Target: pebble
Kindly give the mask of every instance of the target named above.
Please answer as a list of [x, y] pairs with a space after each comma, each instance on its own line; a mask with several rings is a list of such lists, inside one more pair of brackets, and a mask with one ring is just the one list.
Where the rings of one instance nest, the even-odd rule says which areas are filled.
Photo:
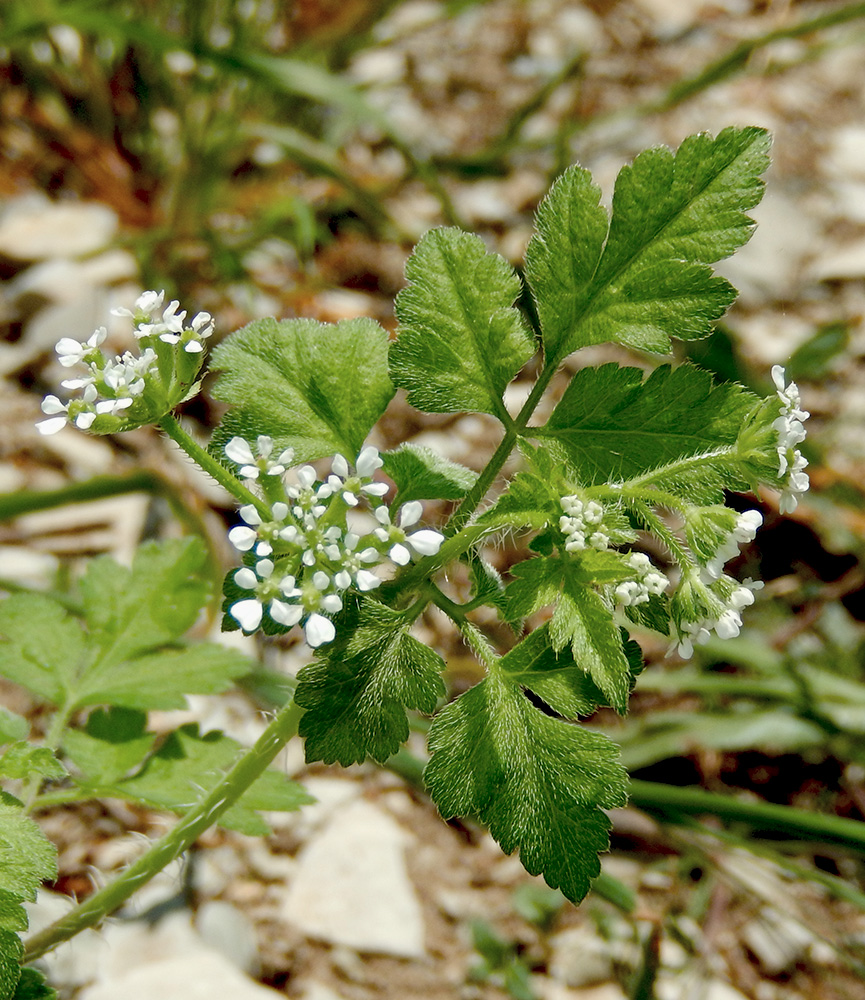
[[209, 900], [202, 904], [196, 912], [195, 926], [205, 944], [230, 961], [237, 968], [251, 975], [256, 975], [259, 970], [257, 935], [254, 926], [248, 917], [236, 907], [229, 903], [221, 900]]
[[581, 987], [605, 981], [613, 976], [613, 960], [610, 945], [588, 926], [579, 926], [565, 930], [550, 940], [551, 954], [549, 966], [552, 977], [570, 987]]
[[419, 900], [407, 872], [404, 853], [408, 835], [393, 819], [367, 801], [355, 801], [341, 808], [299, 855], [297, 871], [284, 901], [283, 917], [306, 935], [361, 952], [377, 953], [409, 958], [424, 957], [424, 926]]
[[94, 253], [105, 247], [114, 237], [118, 227], [118, 216], [109, 206], [93, 202], [56, 202], [38, 194], [32, 194], [15, 200], [7, 205], [0, 218], [0, 254], [14, 260], [33, 261], [56, 257], [76, 257]]
[[138, 1000], [211, 1000], [218, 998], [230, 998], [234, 1000], [284, 1000], [284, 994], [256, 983], [238, 971], [232, 963], [210, 949], [199, 948], [182, 955], [136, 967], [119, 977], [98, 983], [79, 994], [78, 1000]]

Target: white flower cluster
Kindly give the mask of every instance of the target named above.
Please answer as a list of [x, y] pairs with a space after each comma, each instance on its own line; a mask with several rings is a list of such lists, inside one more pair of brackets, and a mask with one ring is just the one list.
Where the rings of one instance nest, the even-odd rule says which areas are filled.
[[[400, 566], [407, 564], [414, 553], [421, 556], [437, 554], [445, 536], [429, 528], [406, 533], [421, 518], [422, 506], [417, 500], [402, 505], [395, 525], [383, 498], [389, 487], [372, 479], [383, 463], [376, 448], [367, 445], [356, 459], [354, 476], [342, 454], [333, 457], [330, 475], [320, 483], [312, 466], [304, 465], [296, 470], [296, 482], [284, 488], [285, 499], [270, 504], [269, 516], [264, 518], [255, 504], [244, 505], [239, 512], [244, 523], [229, 530], [229, 540], [239, 552], [255, 554], [254, 568], [246, 566], [234, 573], [234, 583], [253, 594], [230, 605], [227, 612], [249, 633], [260, 627], [265, 610], [276, 623], [291, 627], [303, 621], [306, 641], [313, 649], [334, 640], [335, 628], [329, 617], [343, 608], [342, 594], [351, 589], [367, 593], [380, 585], [383, 579], [373, 571], [387, 561]], [[272, 461], [273, 440], [259, 435], [256, 456], [250, 443], [239, 437], [232, 438], [225, 447], [225, 454], [242, 468], [238, 471], [246, 478], [281, 475], [293, 458], [293, 449], [286, 449]], [[360, 507], [362, 501], [371, 508], [377, 526], [362, 534], [349, 524], [348, 513]]]
[[809, 412], [802, 409], [799, 389], [795, 382], [785, 384], [786, 374], [783, 367], [775, 365], [770, 372], [777, 390], [777, 394], [783, 405], [779, 416], [772, 424], [778, 432], [777, 452], [779, 460], [779, 476], [787, 476], [787, 482], [782, 490], [779, 506], [781, 513], [790, 513], [796, 509], [800, 495], [809, 489], [809, 478], [805, 470], [808, 464], [796, 446], [806, 439], [804, 421], [810, 416]]
[[756, 536], [757, 531], [763, 522], [762, 514], [756, 510], [750, 510], [740, 514], [732, 531], [722, 542], [714, 554], [706, 563], [701, 572], [703, 582], [710, 583], [721, 578], [724, 565], [738, 554], [739, 547], [752, 541]]
[[[87, 370], [85, 374], [60, 382], [68, 390], [82, 390], [81, 396], [64, 403], [55, 395], [49, 394], [42, 400], [41, 408], [49, 418], [36, 423], [38, 431], [45, 436], [57, 433], [69, 422], [81, 430], [89, 430], [99, 416], [121, 417], [145, 392], [149, 381], [158, 371], [158, 355], [152, 344], [145, 343], [141, 353], [137, 356], [128, 351], [112, 359], [103, 354], [101, 347], [108, 335], [106, 327], [100, 327], [83, 343], [68, 337], [61, 338], [55, 348], [61, 366], [69, 368], [83, 364]], [[175, 299], [163, 310], [164, 292], [147, 291], [140, 295], [135, 304], [135, 312], [125, 309], [115, 309], [112, 314], [132, 318], [135, 324], [134, 333], [139, 340], [149, 337], [171, 345], [182, 344], [185, 352], [196, 356], [203, 351], [203, 342], [213, 331], [213, 319], [206, 311], [198, 314], [185, 326], [186, 311], [178, 312], [179, 304]]]
[[[741, 611], [755, 602], [754, 591], [761, 589], [763, 585], [762, 581], [745, 581], [740, 584], [725, 576], [722, 580], [731, 587], [726, 599], [721, 598], [721, 609], [696, 621], [683, 621], [672, 628], [672, 642], [668, 648], [667, 656], [676, 651], [681, 657], [688, 658], [693, 654], [694, 646], [705, 643], [713, 630], [720, 639], [728, 639], [738, 636], [742, 625]], [[718, 591], [712, 591], [714, 598], [719, 599]]]
[[617, 602], [624, 606], [634, 606], [648, 602], [651, 595], [661, 596], [665, 591], [669, 581], [665, 575], [657, 571], [646, 554], [639, 552], [633, 552], [628, 557], [627, 561], [636, 574], [635, 579], [622, 582], [616, 587], [614, 592]]
[[604, 507], [595, 501], [584, 501], [576, 496], [565, 496], [560, 499], [564, 513], [559, 520], [559, 528], [566, 537], [565, 550], [569, 552], [581, 551], [589, 547], [601, 550], [608, 549], [610, 542], [609, 535], [600, 530], [604, 517]]
[[201, 353], [204, 349], [204, 341], [212, 334], [214, 326], [213, 318], [206, 312], [200, 312], [194, 316], [188, 325], [185, 324], [187, 314], [186, 310], [178, 312], [180, 304], [178, 300], [173, 300], [163, 309], [165, 292], [146, 291], [136, 299], [134, 312], [124, 308], [112, 309], [112, 315], [132, 318], [135, 325], [134, 333], [137, 338], [156, 337], [161, 341], [173, 345], [182, 344], [183, 350], [189, 353]]

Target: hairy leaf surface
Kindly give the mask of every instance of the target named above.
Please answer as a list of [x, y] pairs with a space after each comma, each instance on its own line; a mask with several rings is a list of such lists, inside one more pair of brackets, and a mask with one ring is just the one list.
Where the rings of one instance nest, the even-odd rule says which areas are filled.
[[396, 310], [400, 325], [398, 338], [390, 350], [390, 371], [395, 383], [408, 390], [410, 402], [419, 409], [435, 412], [478, 411], [502, 415], [504, 389], [535, 350], [534, 342], [513, 304], [520, 293], [520, 282], [512, 267], [500, 255], [489, 253], [479, 237], [449, 227], [429, 232], [419, 241], [405, 268], [410, 285], [397, 295]]
[[349, 607], [338, 625], [337, 637], [325, 653], [299, 671], [295, 701], [306, 710], [301, 720], [299, 732], [305, 739], [307, 761], [339, 762], [343, 766], [364, 760], [367, 755], [381, 763], [391, 756], [408, 737], [409, 731], [405, 708], [431, 713], [444, 693], [444, 686], [440, 676], [445, 664], [438, 655], [408, 633], [411, 623], [398, 613], [367, 598]]
[[396, 506], [415, 500], [427, 500], [434, 499], [457, 500], [466, 495], [478, 478], [478, 474], [464, 466], [448, 460], [431, 449], [405, 442], [396, 450], [383, 453], [384, 470], [397, 484], [397, 493], [392, 504]]
[[705, 337], [736, 296], [729, 282], [714, 275], [710, 265], [730, 255], [750, 238], [754, 223], [744, 214], [759, 202], [763, 188], [760, 175], [768, 165], [769, 138], [764, 128], [726, 128], [715, 138], [703, 133], [684, 140], [676, 154], [665, 148], [648, 149], [622, 170], [617, 178], [609, 227], [605, 210], [598, 205], [599, 192], [587, 171], [573, 166], [558, 180], [538, 210], [537, 229], [526, 252], [526, 273], [537, 302], [547, 360], [559, 361], [579, 347], [609, 341], [660, 353], [670, 350], [670, 338], [689, 339]]
[[732, 470], [724, 452], [734, 446], [744, 419], [757, 402], [755, 395], [730, 382], [714, 387], [709, 374], [686, 364], [674, 369], [661, 365], [644, 381], [641, 369], [621, 367], [614, 363], [584, 369], [577, 372], [541, 433], [560, 453], [583, 485], [626, 480], [681, 459], [720, 452], [716, 461], [707, 460], [699, 464], [714, 485], [720, 475], [730, 478]]
[[395, 392], [387, 370], [387, 333], [370, 318], [358, 318], [327, 325], [310, 319], [256, 320], [230, 336], [213, 352], [211, 367], [222, 373], [214, 389], [214, 397], [235, 407], [214, 438], [213, 452], [220, 455], [220, 447], [235, 433], [253, 441], [259, 433], [273, 437], [277, 448], [294, 447], [296, 461], [303, 462], [340, 453], [353, 462], [369, 433]]
[[609, 820], [601, 810], [624, 805], [626, 776], [619, 762], [616, 748], [606, 737], [552, 717], [534, 707], [516, 685], [496, 674], [476, 685], [436, 715], [429, 734], [430, 760], [425, 771], [425, 781], [443, 817], [473, 815], [485, 824], [507, 854], [519, 849], [521, 862], [531, 874], [543, 874], [546, 882], [576, 902], [583, 898], [600, 869], [597, 855], [608, 846]]

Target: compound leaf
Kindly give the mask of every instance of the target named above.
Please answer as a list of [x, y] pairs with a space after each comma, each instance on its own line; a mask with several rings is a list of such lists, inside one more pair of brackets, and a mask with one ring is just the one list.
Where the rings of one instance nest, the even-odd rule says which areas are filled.
[[625, 801], [626, 775], [618, 760], [616, 747], [606, 737], [550, 716], [535, 708], [514, 683], [493, 673], [442, 710], [434, 719], [429, 735], [430, 760], [425, 771], [426, 785], [443, 816], [470, 815], [485, 823], [506, 854], [519, 849], [521, 862], [530, 873], [543, 875], [548, 884], [576, 902], [583, 898], [600, 869], [598, 853], [608, 848], [609, 821], [601, 810], [621, 806]]
[[693, 339], [706, 336], [736, 295], [730, 283], [714, 275], [710, 265], [733, 253], [749, 239], [754, 223], [744, 214], [759, 202], [763, 188], [760, 175], [768, 165], [769, 138], [764, 128], [730, 128], [713, 137], [704, 133], [686, 138], [676, 153], [664, 148], [646, 150], [620, 172], [616, 184], [608, 230], [605, 210], [598, 206], [599, 192], [586, 171], [575, 166], [564, 173], [539, 208], [536, 231], [526, 253], [526, 273], [537, 301], [547, 361], [558, 361], [583, 346], [609, 341], [660, 353], [670, 350], [670, 337]]
[[222, 372], [214, 388], [214, 397], [236, 407], [216, 434], [212, 448], [215, 454], [235, 432], [252, 440], [265, 433], [274, 439], [277, 448], [293, 447], [298, 463], [341, 453], [352, 461], [395, 392], [387, 370], [387, 334], [372, 318], [358, 318], [327, 325], [311, 319], [274, 320], [264, 319], [254, 321], [228, 337], [212, 354], [211, 368]]
[[307, 710], [300, 721], [300, 735], [304, 737], [307, 761], [339, 762], [343, 766], [364, 760], [367, 755], [381, 763], [391, 756], [409, 736], [406, 707], [431, 714], [445, 689], [440, 675], [445, 665], [437, 654], [409, 634], [410, 623], [398, 612], [369, 599], [348, 606], [334, 642], [327, 652], [298, 672], [297, 704]]
[[19, 899], [33, 901], [36, 897], [36, 891], [44, 880], [54, 879], [57, 873], [57, 853], [53, 845], [45, 836], [37, 824], [25, 814], [21, 802], [8, 793], [0, 791], [0, 890]]
[[452, 228], [431, 230], [420, 241], [406, 264], [406, 276], [410, 284], [396, 298], [396, 310], [400, 325], [398, 338], [390, 348], [390, 371], [396, 385], [407, 388], [411, 405], [430, 412], [483, 411], [500, 417], [504, 411], [502, 396], [506, 386], [535, 351], [535, 344], [513, 304], [520, 293], [520, 282], [512, 267], [500, 255], [489, 253], [480, 237]]

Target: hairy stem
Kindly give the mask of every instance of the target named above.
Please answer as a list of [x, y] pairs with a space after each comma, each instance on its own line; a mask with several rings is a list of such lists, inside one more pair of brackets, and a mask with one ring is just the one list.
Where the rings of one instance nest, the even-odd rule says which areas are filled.
[[223, 779], [199, 804], [188, 811], [173, 829], [159, 840], [141, 857], [113, 881], [54, 923], [26, 941], [22, 964], [27, 964], [85, 929], [98, 923], [124, 903], [132, 894], [191, 846], [197, 838], [217, 820], [265, 770], [296, 731], [301, 712], [292, 699], [279, 712], [252, 748], [244, 753]]
[[243, 504], [252, 504], [263, 518], [269, 519], [271, 515], [270, 507], [262, 500], [248, 489], [220, 463], [215, 459], [184, 430], [174, 416], [167, 414], [158, 422], [161, 428], [201, 468]]

